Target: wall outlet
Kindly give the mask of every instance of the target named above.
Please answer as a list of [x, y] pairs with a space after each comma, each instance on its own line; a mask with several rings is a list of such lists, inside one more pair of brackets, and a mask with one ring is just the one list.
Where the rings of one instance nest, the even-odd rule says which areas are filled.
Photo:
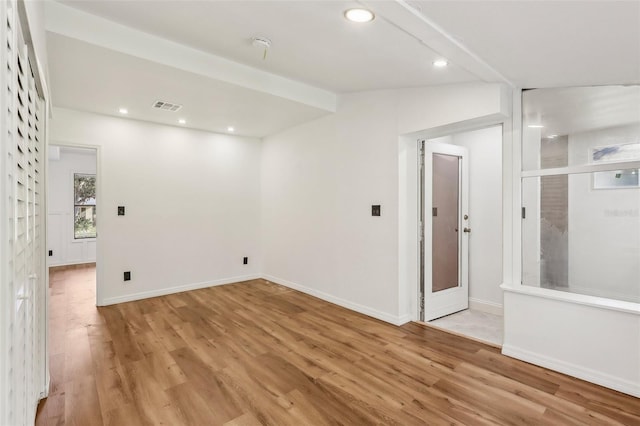
[[53, 250], [48, 250], [48, 255], [49, 257], [53, 256]]
[[372, 205], [371, 208], [372, 206], [371, 212], [372, 216], [381, 216], [381, 206], [379, 205]]
[[248, 257], [244, 257], [243, 260], [243, 264], [246, 264], [244, 265], [248, 264]]
[[126, 271], [125, 273], [124, 271], [124, 281], [130, 281], [131, 279], [131, 273], [130, 271]]
[[118, 216], [124, 216], [125, 214], [125, 207], [123, 206], [118, 206], [117, 208], [117, 212]]

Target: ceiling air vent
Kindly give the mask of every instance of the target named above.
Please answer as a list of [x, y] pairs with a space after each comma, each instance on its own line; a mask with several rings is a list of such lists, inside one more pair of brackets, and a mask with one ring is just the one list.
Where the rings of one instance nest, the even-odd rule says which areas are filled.
[[155, 101], [152, 107], [155, 109], [157, 109], [174, 112], [179, 111], [182, 107], [182, 105], [164, 101]]

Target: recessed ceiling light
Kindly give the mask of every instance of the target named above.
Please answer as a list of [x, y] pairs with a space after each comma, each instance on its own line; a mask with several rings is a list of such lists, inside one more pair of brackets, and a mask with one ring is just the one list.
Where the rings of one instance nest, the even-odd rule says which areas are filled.
[[363, 23], [372, 21], [375, 17], [374, 13], [366, 9], [358, 8], [353, 8], [355, 9], [350, 9], [344, 12], [345, 18], [350, 21], [359, 23]]
[[444, 59], [440, 59], [433, 62], [433, 66], [438, 68], [442, 68], [447, 66], [448, 65], [448, 61]]
[[531, 124], [527, 126], [530, 128], [544, 128], [544, 126], [540, 124]]
[[119, 111], [119, 113], [124, 114], [128, 114], [128, 110], [125, 108], [120, 108]]
[[179, 118], [178, 123], [183, 125], [186, 124], [186, 120], [184, 119], [180, 119]]
[[235, 131], [234, 127], [229, 126], [227, 129], [228, 132], [233, 132]]
[[559, 135], [555, 134], [551, 134], [553, 135], [549, 135], [548, 138], [553, 139], [557, 137]]

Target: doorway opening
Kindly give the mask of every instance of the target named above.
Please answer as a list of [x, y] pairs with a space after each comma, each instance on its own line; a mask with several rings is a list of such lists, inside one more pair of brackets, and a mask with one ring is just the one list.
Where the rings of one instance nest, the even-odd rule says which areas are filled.
[[96, 305], [96, 294], [97, 226], [99, 219], [100, 205], [97, 192], [97, 149], [89, 147], [50, 145], [48, 149], [48, 187], [47, 218], [47, 263], [50, 273], [50, 290], [51, 296], [64, 289], [54, 288], [68, 271], [81, 269], [84, 283], [74, 290], [75, 297], [91, 298], [91, 305]]
[[419, 140], [418, 154], [420, 159], [418, 176], [419, 198], [419, 268], [418, 299], [419, 319], [440, 328], [497, 345], [502, 345], [502, 293], [499, 287], [502, 281], [502, 125], [494, 126]]

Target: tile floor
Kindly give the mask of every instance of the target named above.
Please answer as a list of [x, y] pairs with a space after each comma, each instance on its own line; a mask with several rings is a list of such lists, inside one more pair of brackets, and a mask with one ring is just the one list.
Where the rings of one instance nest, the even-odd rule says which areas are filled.
[[434, 320], [429, 322], [429, 324], [437, 327], [470, 337], [499, 346], [502, 346], [503, 328], [503, 320], [502, 316], [487, 313], [475, 310], [468, 309], [457, 313]]

